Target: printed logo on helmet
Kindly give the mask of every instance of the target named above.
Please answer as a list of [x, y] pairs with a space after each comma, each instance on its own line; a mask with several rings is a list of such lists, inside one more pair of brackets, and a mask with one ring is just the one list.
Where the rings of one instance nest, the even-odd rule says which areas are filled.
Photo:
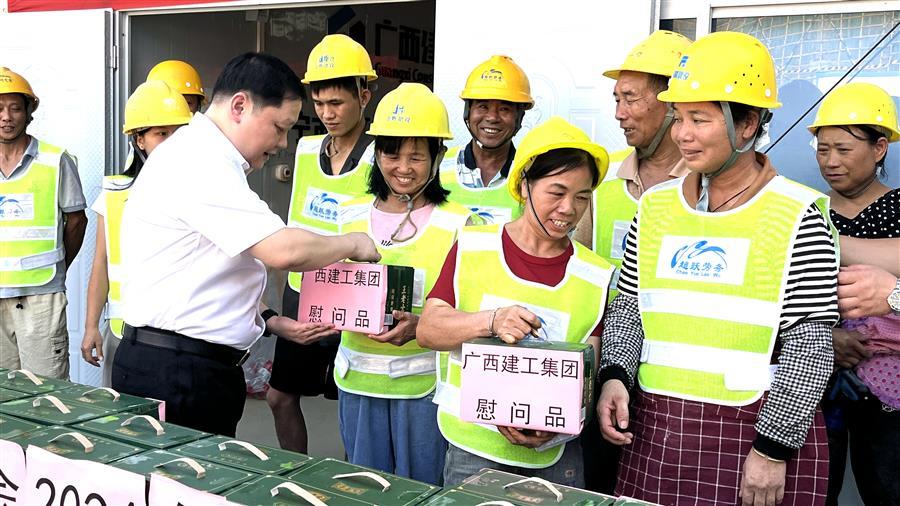
[[689, 59], [689, 56], [685, 55], [686, 56], [682, 56], [679, 62], [678, 67], [681, 68], [685, 68], [687, 63]]
[[394, 109], [390, 114], [387, 119], [387, 121], [391, 122], [410, 123], [411, 119], [408, 115], [405, 114], [405, 108], [402, 104], [397, 104]]
[[318, 58], [317, 63], [317, 68], [330, 68], [328, 69], [334, 68], [335, 64], [335, 57], [328, 55], [323, 55]]
[[0, 75], [0, 82], [7, 83], [11, 83], [14, 81], [13, 80], [9, 75], [1, 74]]
[[497, 69], [493, 68], [486, 70], [482, 73], [480, 78], [484, 81], [504, 82], [504, 76], [502, 71]]

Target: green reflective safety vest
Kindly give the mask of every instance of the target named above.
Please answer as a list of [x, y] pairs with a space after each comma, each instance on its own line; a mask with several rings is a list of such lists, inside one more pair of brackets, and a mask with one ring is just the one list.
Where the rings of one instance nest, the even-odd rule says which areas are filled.
[[593, 219], [593, 232], [592, 249], [616, 268], [610, 287], [608, 301], [612, 301], [618, 293], [616, 286], [625, 249], [626, 237], [638, 208], [638, 200], [633, 197], [628, 190], [626, 180], [618, 178], [601, 183], [594, 192]]
[[829, 197], [777, 175], [750, 201], [735, 209], [718, 213], [702, 213], [688, 207], [682, 196], [682, 179], [663, 183], [645, 192], [639, 205], [638, 234], [639, 304], [644, 335], [637, 382], [644, 391], [680, 398], [732, 406], [753, 404], [769, 388], [775, 370], [770, 362], [778, 333], [791, 252], [804, 213], [814, 202], [828, 221]]
[[487, 224], [498, 223], [504, 223], [514, 220], [522, 215], [522, 206], [510, 195], [506, 184], [480, 188], [470, 188], [459, 181], [459, 167], [464, 166], [464, 147], [456, 146], [448, 150], [440, 166], [440, 178], [442, 186], [451, 192], [448, 199], [452, 201], [468, 207]]
[[103, 196], [105, 200], [106, 214], [104, 218], [104, 228], [106, 239], [107, 266], [108, 280], [107, 315], [111, 332], [118, 338], [122, 338], [123, 334], [122, 305], [121, 289], [123, 280], [122, 271], [123, 265], [121, 249], [121, 226], [124, 207], [130, 191], [130, 187], [134, 179], [125, 175], [105, 176], [103, 182]]
[[[288, 225], [324, 235], [333, 235], [337, 233], [338, 206], [343, 203], [361, 196], [367, 192], [367, 178], [374, 161], [374, 142], [367, 147], [357, 167], [346, 173], [335, 176], [321, 170], [319, 158], [324, 135], [302, 137], [297, 146], [291, 199], [288, 216]], [[289, 286], [297, 292], [300, 288], [302, 273], [291, 272], [288, 276]]]
[[58, 239], [59, 211], [58, 194], [59, 188], [61, 148], [39, 141], [37, 155], [23, 174], [11, 180], [0, 180], [0, 286], [5, 288], [41, 286], [50, 282], [56, 274], [56, 264], [65, 257], [65, 249]]
[[[335, 361], [334, 379], [337, 387], [346, 392], [380, 398], [412, 399], [427, 396], [435, 388], [435, 352], [420, 347], [414, 339], [401, 346], [377, 342], [360, 333], [344, 331]], [[448, 202], [433, 209], [427, 225], [417, 236], [407, 242], [386, 246], [378, 246], [382, 264], [411, 266], [415, 268], [415, 280], [413, 292], [413, 314], [421, 314], [425, 296], [436, 281], [448, 252], [456, 240], [458, 232], [466, 223], [471, 214], [470, 210], [458, 204]], [[373, 237], [371, 226], [371, 211], [374, 200], [370, 195], [342, 204], [340, 233], [364, 232]]]
[[[581, 244], [573, 242], [575, 250], [566, 267], [566, 274], [557, 286], [548, 286], [521, 279], [514, 275], [506, 263], [502, 247], [502, 226], [496, 224], [465, 228], [460, 234], [454, 283], [457, 297], [456, 309], [466, 312], [476, 312], [514, 305], [521, 305], [541, 317], [548, 341], [585, 342], [602, 318], [605, 307], [606, 292], [614, 267]], [[542, 451], [511, 444], [494, 426], [463, 421], [459, 417], [461, 370], [460, 350], [439, 353], [438, 389], [434, 400], [439, 404], [438, 422], [441, 432], [450, 443], [471, 453], [502, 464], [530, 468], [545, 468], [557, 463], [565, 448], [565, 443]]]

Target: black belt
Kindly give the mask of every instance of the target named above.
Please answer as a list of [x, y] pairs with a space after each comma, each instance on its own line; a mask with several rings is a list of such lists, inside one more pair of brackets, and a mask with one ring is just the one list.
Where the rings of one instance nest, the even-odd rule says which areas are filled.
[[248, 358], [250, 350], [240, 350], [226, 345], [213, 343], [185, 336], [176, 332], [150, 327], [135, 327], [125, 324], [123, 333], [124, 340], [128, 340], [154, 347], [178, 351], [208, 358], [233, 366], [241, 366]]

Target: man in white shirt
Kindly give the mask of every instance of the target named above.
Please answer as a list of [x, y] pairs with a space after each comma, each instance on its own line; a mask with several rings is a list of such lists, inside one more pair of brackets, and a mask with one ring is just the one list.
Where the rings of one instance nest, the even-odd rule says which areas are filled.
[[287, 226], [248, 186], [245, 173], [262, 167], [270, 155], [287, 146], [287, 131], [297, 122], [304, 94], [298, 76], [281, 60], [261, 53], [246, 53], [231, 60], [217, 79], [208, 111], [198, 114], [149, 157], [140, 178], [132, 188], [122, 221], [122, 246], [126, 276], [123, 291], [125, 335], [113, 361], [112, 384], [118, 391], [165, 400], [167, 421], [226, 436], [233, 436], [243, 410], [246, 389], [241, 365], [250, 347], [266, 331], [294, 340], [330, 330], [331, 324], [302, 324], [266, 309], [260, 304], [266, 278], [265, 265], [292, 271], [310, 271], [345, 258], [374, 262], [380, 257], [365, 233], [327, 237]]

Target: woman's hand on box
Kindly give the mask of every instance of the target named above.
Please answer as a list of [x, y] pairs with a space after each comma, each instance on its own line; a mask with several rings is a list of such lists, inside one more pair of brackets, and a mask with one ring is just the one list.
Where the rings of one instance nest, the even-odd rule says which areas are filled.
[[401, 346], [410, 341], [415, 339], [419, 316], [414, 313], [395, 310], [391, 312], [395, 323], [394, 328], [380, 334], [368, 334], [369, 338], [379, 342], [392, 344], [396, 346]]
[[309, 344], [314, 343], [327, 336], [336, 333], [333, 323], [303, 323], [285, 316], [273, 316], [267, 320], [267, 328], [274, 334], [280, 337], [299, 344]]
[[515, 344], [524, 339], [529, 335], [536, 335], [541, 326], [541, 322], [537, 315], [521, 306], [514, 305], [498, 309], [494, 316], [492, 328], [489, 329], [504, 342], [508, 344]]
[[498, 431], [511, 443], [515, 445], [524, 446], [530, 448], [535, 448], [539, 447], [547, 442], [557, 435], [556, 433], [547, 431], [542, 431], [526, 429], [519, 429], [511, 427], [502, 426], [498, 426]]

